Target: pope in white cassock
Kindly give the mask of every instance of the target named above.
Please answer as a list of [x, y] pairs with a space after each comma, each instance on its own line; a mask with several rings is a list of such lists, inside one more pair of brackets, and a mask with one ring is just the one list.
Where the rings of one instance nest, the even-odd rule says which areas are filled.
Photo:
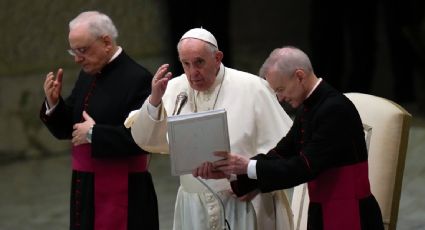
[[[223, 108], [227, 111], [227, 115], [231, 152], [248, 153], [249, 158], [259, 153], [266, 153], [277, 144], [280, 139], [284, 136], [292, 125], [292, 121], [279, 104], [274, 93], [265, 80], [257, 76], [225, 67], [221, 62], [223, 54], [218, 48], [217, 41], [211, 33], [201, 27], [187, 31], [182, 37], [177, 46], [179, 57], [184, 69], [184, 74], [172, 79], [167, 64], [161, 66], [156, 73], [152, 81], [152, 93], [140, 109], [131, 113], [125, 123], [126, 127], [131, 127], [132, 136], [137, 144], [146, 151], [160, 153], [168, 153], [168, 145], [166, 137], [167, 126], [166, 121], [168, 116], [173, 112], [177, 95], [182, 92], [186, 92], [188, 96], [188, 101], [181, 110], [181, 114], [185, 114]], [[232, 177], [228, 179], [204, 180], [218, 195], [224, 204], [226, 219], [232, 230], [266, 229], [292, 229], [292, 215], [286, 195], [283, 191], [268, 193], [260, 193], [256, 192], [237, 198], [232, 192], [230, 184]], [[219, 229], [226, 225], [224, 221], [220, 216], [220, 203], [206, 187], [190, 174], [180, 176], [180, 185], [176, 199], [173, 229], [177, 230], [198, 229]]]

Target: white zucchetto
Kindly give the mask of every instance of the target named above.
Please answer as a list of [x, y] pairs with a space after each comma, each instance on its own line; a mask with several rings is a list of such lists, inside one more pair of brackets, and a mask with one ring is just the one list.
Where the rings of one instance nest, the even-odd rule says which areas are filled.
[[187, 38], [193, 38], [201, 40], [209, 43], [213, 45], [218, 48], [217, 42], [214, 36], [208, 31], [202, 28], [195, 28], [188, 31], [181, 37], [180, 41]]

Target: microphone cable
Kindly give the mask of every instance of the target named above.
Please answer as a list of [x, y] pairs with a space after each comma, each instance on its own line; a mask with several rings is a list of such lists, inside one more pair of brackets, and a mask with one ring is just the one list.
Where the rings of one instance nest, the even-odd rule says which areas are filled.
[[[206, 184], [203, 180], [198, 177], [195, 177], [196, 179], [208, 189], [219, 202], [221, 207], [222, 218], [225, 222], [225, 225], [223, 226], [222, 227], [223, 230], [231, 230], [230, 225], [227, 219], [226, 218], [225, 212], [225, 208], [224, 204], [222, 200], [211, 187]], [[227, 225], [227, 229], [226, 227]]]

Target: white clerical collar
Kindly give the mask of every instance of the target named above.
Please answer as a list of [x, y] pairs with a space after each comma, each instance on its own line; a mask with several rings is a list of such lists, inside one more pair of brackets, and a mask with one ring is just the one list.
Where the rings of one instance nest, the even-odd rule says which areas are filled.
[[112, 62], [120, 53], [121, 55], [122, 49], [119, 45], [117, 50], [111, 58], [108, 63]]
[[322, 78], [319, 78], [315, 85], [309, 93], [306, 98], [307, 99], [314, 91], [318, 86], [322, 80]]

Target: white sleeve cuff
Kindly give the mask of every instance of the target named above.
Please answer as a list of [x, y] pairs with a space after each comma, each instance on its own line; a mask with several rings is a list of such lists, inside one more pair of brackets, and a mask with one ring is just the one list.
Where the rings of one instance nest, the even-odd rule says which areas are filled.
[[[151, 104], [148, 101], [147, 104], [147, 109], [149, 116], [155, 120], [159, 120], [157, 119], [158, 115], [158, 110], [161, 109], [161, 106], [156, 107]], [[161, 119], [160, 117], [159, 119]]]
[[48, 116], [52, 114], [55, 109], [57, 105], [57, 104], [50, 108], [46, 100], [45, 103], [46, 109], [45, 114]]
[[233, 174], [230, 174], [230, 177], [227, 179], [231, 182], [237, 180], [237, 175]]
[[257, 160], [250, 160], [248, 165], [247, 172], [247, 176], [251, 179], [257, 179], [256, 166]]

